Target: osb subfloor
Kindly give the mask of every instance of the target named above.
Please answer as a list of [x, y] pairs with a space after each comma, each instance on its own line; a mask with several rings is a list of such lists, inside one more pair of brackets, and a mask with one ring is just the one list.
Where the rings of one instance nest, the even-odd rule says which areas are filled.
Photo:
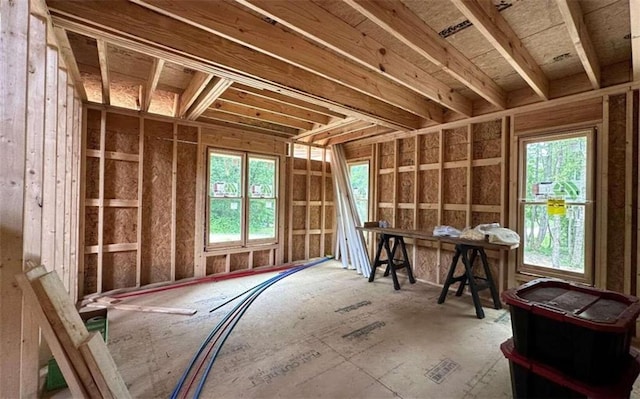
[[[202, 397], [229, 398], [281, 397], [290, 398], [492, 398], [512, 397], [508, 362], [502, 354], [498, 346], [512, 335], [508, 311], [485, 308], [486, 317], [482, 320], [476, 318], [470, 296], [458, 298], [450, 294], [444, 305], [437, 305], [439, 288], [420, 282], [412, 285], [403, 278], [400, 291], [393, 291], [391, 278], [379, 276], [373, 284], [353, 271], [343, 270], [338, 262], [330, 261], [300, 272], [274, 285], [255, 301], [228, 339], [207, 380]], [[265, 280], [275, 274], [263, 274], [249, 277], [176, 289], [126, 300], [131, 304], [198, 308], [194, 317], [109, 310], [109, 348], [120, 371], [133, 396], [144, 398], [168, 398], [196, 349], [229, 308], [210, 313], [210, 309], [241, 292]], [[632, 397], [640, 398], [640, 391], [637, 387]]]

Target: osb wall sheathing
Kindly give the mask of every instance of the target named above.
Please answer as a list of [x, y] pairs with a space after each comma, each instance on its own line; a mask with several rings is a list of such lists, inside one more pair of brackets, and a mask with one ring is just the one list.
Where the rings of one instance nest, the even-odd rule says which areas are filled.
[[439, 170], [425, 170], [419, 172], [420, 185], [419, 202], [422, 203], [427, 203], [434, 204], [438, 203]]
[[395, 156], [394, 158], [395, 148], [395, 144], [392, 140], [391, 142], [386, 142], [381, 144], [380, 148], [380, 152], [379, 167], [382, 169], [388, 168], [392, 168], [396, 165], [394, 165]]
[[394, 175], [390, 173], [386, 173], [378, 176], [378, 198], [379, 202], [384, 202], [389, 203], [393, 202], [395, 188], [394, 185]]
[[424, 231], [433, 231], [433, 228], [438, 225], [438, 210], [428, 209], [418, 209], [418, 224], [417, 229]]
[[87, 119], [86, 149], [99, 150], [100, 148], [100, 134], [101, 112], [97, 110], [87, 109], [86, 111]]
[[[467, 168], [454, 168], [452, 169], [445, 169], [443, 172], [443, 186], [444, 198], [443, 200], [445, 204], [463, 204], [467, 203], [466, 193], [467, 189]], [[464, 225], [452, 225], [453, 227], [460, 228], [464, 227]]]
[[139, 118], [130, 116], [108, 112], [106, 120], [105, 151], [122, 152], [132, 154], [139, 154]]
[[466, 160], [467, 158], [467, 145], [468, 141], [467, 134], [467, 127], [465, 126], [454, 129], [447, 129], [443, 131], [444, 143], [444, 162]]
[[109, 291], [115, 289], [135, 286], [136, 282], [136, 251], [125, 251], [127, 252], [103, 253], [103, 270], [102, 277], [103, 291]]
[[396, 227], [402, 229], [414, 229], [413, 223], [414, 213], [413, 209], [397, 209], [397, 218]]
[[171, 266], [171, 224], [172, 170], [173, 142], [162, 138], [173, 138], [173, 127], [171, 123], [145, 120], [143, 197], [142, 230], [142, 248], [141, 285], [171, 280], [170, 272]]
[[[178, 279], [193, 277], [194, 273], [195, 220], [196, 216], [196, 192], [197, 144], [178, 142], [177, 147], [176, 208], [176, 245], [175, 278]], [[192, 127], [187, 127], [179, 126], [178, 131], [178, 137], [191, 136], [183, 131], [194, 130], [197, 137], [197, 129]], [[187, 139], [192, 137], [184, 137]]]
[[86, 178], [85, 183], [85, 192], [86, 198], [91, 199], [96, 199], [99, 197], [100, 177], [99, 170], [100, 172], [100, 160], [97, 158], [87, 157], [86, 161], [85, 174]]
[[230, 254], [230, 271], [245, 270], [249, 268], [249, 253], [237, 253], [235, 254]]
[[324, 255], [320, 253], [320, 246], [321, 236], [318, 234], [314, 234], [309, 236], [309, 257], [311, 258], [315, 258]]
[[[103, 244], [134, 243], [137, 241], [137, 215], [138, 209], [134, 208], [114, 208], [106, 207], [104, 210], [104, 221]], [[135, 261], [131, 273], [135, 276]]]
[[439, 162], [439, 132], [433, 132], [418, 136], [418, 139], [420, 143], [420, 164], [430, 164]]
[[86, 254], [84, 257], [84, 291], [85, 295], [93, 294], [97, 292], [97, 254]]
[[254, 251], [253, 256], [253, 262], [252, 267], [257, 267], [269, 265], [270, 257], [270, 250], [264, 250], [262, 251]]
[[104, 199], [128, 199], [133, 200], [137, 199], [138, 175], [138, 163], [118, 160], [106, 159], [105, 160]]
[[414, 172], [403, 172], [398, 174], [399, 191], [398, 192], [398, 203], [414, 203], [414, 189], [415, 191]]
[[501, 203], [500, 195], [501, 183], [501, 170], [500, 165], [493, 165], [489, 166], [472, 167], [473, 184], [472, 185], [472, 194], [473, 204], [486, 205], [500, 205]]
[[210, 256], [206, 258], [206, 274], [209, 275], [223, 273], [226, 271], [226, 258], [225, 254], [220, 256]]
[[483, 123], [472, 124], [472, 132], [473, 144], [472, 149], [473, 159], [501, 158], [501, 140], [502, 136], [501, 131], [501, 120], [496, 120]]
[[305, 260], [305, 237], [302, 235], [294, 235], [292, 238], [292, 261], [301, 260]]
[[399, 139], [399, 157], [398, 161], [400, 166], [409, 166], [415, 164], [415, 138], [413, 137], [411, 138]]
[[622, 292], [624, 288], [624, 237], [625, 215], [625, 168], [626, 136], [626, 94], [609, 97], [609, 125], [608, 144], [609, 148], [608, 161], [608, 198], [607, 221], [607, 266], [607, 289]]

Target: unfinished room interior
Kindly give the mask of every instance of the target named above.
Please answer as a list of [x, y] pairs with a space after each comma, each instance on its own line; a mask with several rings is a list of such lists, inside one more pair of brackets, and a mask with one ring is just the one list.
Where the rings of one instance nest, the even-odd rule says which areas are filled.
[[640, 0], [0, 0], [0, 116], [0, 398], [187, 398], [385, 398], [640, 397], [639, 323], [640, 193]]

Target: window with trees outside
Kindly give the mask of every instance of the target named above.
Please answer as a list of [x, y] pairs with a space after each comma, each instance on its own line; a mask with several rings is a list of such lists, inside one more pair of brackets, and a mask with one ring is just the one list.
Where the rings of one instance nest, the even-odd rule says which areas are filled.
[[212, 246], [229, 245], [246, 245], [250, 243], [276, 243], [277, 231], [277, 202], [278, 158], [248, 153], [210, 149], [208, 153], [208, 227], [207, 235], [208, 245]]
[[519, 270], [536, 274], [560, 277], [591, 283], [593, 210], [592, 197], [593, 165], [592, 130], [572, 133], [542, 136], [520, 139], [521, 174], [524, 178], [520, 185], [519, 215], [519, 232], [521, 236], [521, 249], [519, 259]]
[[364, 161], [362, 162], [356, 162], [348, 164], [349, 172], [349, 179], [351, 188], [354, 196], [354, 200], [361, 225], [368, 220], [369, 206], [369, 161]]

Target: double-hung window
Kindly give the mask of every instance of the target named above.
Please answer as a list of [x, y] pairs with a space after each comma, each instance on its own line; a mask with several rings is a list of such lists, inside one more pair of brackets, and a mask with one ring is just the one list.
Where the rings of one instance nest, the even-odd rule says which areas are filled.
[[277, 239], [277, 213], [278, 161], [277, 157], [240, 152], [212, 149], [208, 150], [208, 205], [207, 243], [209, 247], [232, 246], [246, 246], [252, 244], [275, 243]]

